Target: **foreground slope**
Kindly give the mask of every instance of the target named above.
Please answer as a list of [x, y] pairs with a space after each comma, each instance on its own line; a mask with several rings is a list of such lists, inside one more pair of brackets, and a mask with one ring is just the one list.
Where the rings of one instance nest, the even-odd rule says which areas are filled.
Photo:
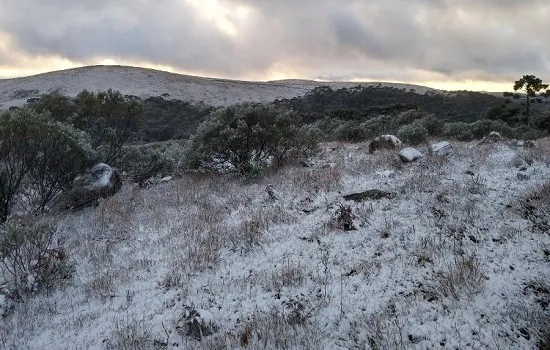
[[[487, 145], [455, 144], [455, 153], [451, 158], [427, 157], [413, 165], [401, 165], [389, 151], [371, 155], [360, 145], [325, 145], [312, 168], [288, 167], [254, 184], [240, 184], [236, 179], [191, 175], [146, 190], [128, 184], [122, 192], [95, 207], [63, 218], [59, 221], [61, 240], [78, 266], [73, 280], [60, 290], [17, 305], [0, 326], [0, 347], [43, 349], [98, 349], [121, 348], [131, 340], [132, 348], [193, 349], [228, 349], [244, 347], [251, 349], [363, 349], [373, 347], [380, 349], [535, 349], [537, 340], [537, 302], [527, 286], [534, 281], [549, 281], [550, 235], [533, 230], [533, 224], [524, 218], [518, 204], [521, 198], [548, 181], [550, 141], [546, 139], [537, 150], [514, 150], [503, 144]], [[218, 326], [215, 332], [200, 342], [177, 332], [177, 323], [186, 307], [198, 309]], [[395, 198], [357, 202], [344, 201], [341, 195], [373, 188], [394, 192]], [[335, 219], [341, 204], [352, 207], [356, 231], [342, 231]], [[518, 156], [531, 160], [530, 178], [519, 181], [517, 175]], [[271, 183], [278, 193], [278, 199], [272, 201], [264, 190]]]
[[[289, 80], [266, 82], [252, 82], [196, 77], [143, 68], [122, 66], [90, 66], [53, 72], [28, 77], [0, 80], [0, 109], [6, 109], [12, 106], [21, 106], [30, 98], [34, 98], [53, 90], [59, 90], [65, 94], [73, 96], [85, 89], [92, 91], [103, 91], [109, 89], [119, 90], [124, 94], [133, 95], [144, 98], [152, 96], [160, 96], [167, 93], [169, 98], [182, 100], [188, 102], [203, 102], [209, 105], [218, 106], [223, 106], [245, 101], [256, 102], [271, 102], [276, 99], [299, 97], [314, 88], [323, 85], [327, 85], [336, 88], [357, 86], [359, 83], [341, 82], [321, 82], [302, 80]], [[405, 84], [389, 83], [381, 83], [385, 86], [389, 86], [409, 89], [414, 88], [420, 93], [431, 89], [425, 87]], [[379, 85], [373, 82], [361, 85]]]

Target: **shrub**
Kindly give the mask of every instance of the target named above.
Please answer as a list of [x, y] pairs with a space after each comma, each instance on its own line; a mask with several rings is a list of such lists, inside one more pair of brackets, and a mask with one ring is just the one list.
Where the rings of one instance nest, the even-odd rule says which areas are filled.
[[110, 163], [122, 156], [124, 150], [124, 146], [134, 138], [140, 126], [143, 122], [142, 117], [143, 107], [141, 102], [129, 97], [123, 96], [120, 92], [109, 89], [108, 91], [104, 92], [93, 93], [85, 90], [78, 94], [75, 100], [76, 111], [69, 119], [73, 126], [88, 133], [91, 138], [92, 147], [98, 151], [100, 160], [105, 163]]
[[297, 126], [299, 121], [295, 114], [275, 107], [252, 103], [234, 105], [214, 112], [209, 119], [200, 125], [197, 132], [189, 141], [189, 149], [186, 155], [189, 167], [197, 169], [205, 169], [217, 172], [228, 170], [234, 170], [243, 175], [255, 174], [273, 161], [279, 165], [295, 150], [302, 152], [308, 151], [317, 146], [317, 132], [311, 129]]
[[432, 114], [426, 116], [421, 119], [422, 124], [427, 131], [429, 136], [438, 136], [442, 134], [445, 123], [441, 118], [439, 118]]
[[22, 109], [14, 113], [6, 113], [0, 116], [0, 178], [0, 221], [6, 221], [17, 196], [23, 197], [27, 210], [36, 212], [44, 210], [49, 203], [72, 182], [76, 175], [88, 167], [94, 155], [91, 149], [87, 135], [67, 125], [53, 121], [48, 113], [39, 114], [31, 110]]
[[443, 132], [443, 136], [455, 138], [460, 141], [471, 141], [474, 137], [470, 128], [469, 129], [469, 124], [462, 122], [456, 122], [452, 123], [448, 123], [444, 125]]
[[411, 124], [405, 125], [399, 128], [397, 132], [397, 137], [404, 142], [412, 145], [416, 145], [422, 143], [427, 139], [428, 133], [427, 129], [424, 126], [421, 120], [414, 120]]
[[14, 299], [37, 291], [43, 287], [52, 287], [57, 282], [70, 278], [73, 272], [73, 267], [67, 261], [66, 252], [61, 248], [53, 246], [53, 239], [56, 229], [55, 225], [48, 223], [27, 223], [19, 221], [3, 223], [0, 227], [0, 262], [11, 295]]
[[185, 149], [181, 143], [177, 141], [169, 141], [139, 145], [135, 145], [127, 146], [124, 151], [124, 155], [113, 164], [117, 167], [124, 170], [136, 182], [141, 183], [152, 177], [159, 176], [167, 176], [177, 173], [182, 170], [182, 157], [185, 153]]

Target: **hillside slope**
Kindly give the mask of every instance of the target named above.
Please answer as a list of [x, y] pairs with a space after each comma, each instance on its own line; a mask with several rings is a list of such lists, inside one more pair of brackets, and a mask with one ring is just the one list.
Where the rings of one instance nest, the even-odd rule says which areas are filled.
[[[46, 73], [28, 77], [0, 80], [0, 109], [6, 109], [12, 106], [21, 106], [30, 98], [37, 97], [43, 93], [58, 89], [64, 93], [73, 96], [85, 89], [92, 91], [112, 89], [120, 91], [124, 94], [133, 95], [143, 98], [168, 94], [168, 98], [191, 102], [202, 102], [215, 106], [223, 106], [245, 101], [266, 102], [271, 102], [276, 99], [291, 98], [302, 95], [317, 86], [326, 85], [335, 88], [357, 86], [359, 83], [343, 82], [322, 82], [302, 80], [288, 80], [264, 82], [253, 82], [207, 78], [172, 73], [149, 69], [124, 66], [91, 66]], [[382, 83], [383, 85], [409, 89], [413, 88], [420, 92], [432, 89], [425, 87], [405, 84], [389, 83]], [[379, 83], [372, 82], [361, 85], [378, 85]]]
[[[326, 144], [311, 168], [289, 167], [254, 183], [242, 184], [235, 179], [194, 174], [146, 190], [126, 184], [122, 192], [94, 207], [59, 219], [59, 238], [76, 266], [75, 276], [64, 288], [32, 297], [29, 301], [15, 304], [11, 313], [0, 322], [0, 348], [13, 349], [351, 349], [536, 349], [540, 327], [547, 326], [549, 297], [550, 235], [540, 230], [547, 225], [522, 211], [521, 199], [530, 194], [549, 195], [544, 189], [550, 174], [549, 140], [545, 139], [534, 149], [512, 149], [504, 144], [476, 145], [455, 143], [455, 154], [449, 158], [429, 156], [411, 165], [396, 164], [393, 151], [368, 154], [364, 145]], [[369, 189], [378, 189], [394, 192], [393, 198], [368, 200], [360, 203], [345, 200], [341, 195]], [[192, 309], [217, 327], [188, 328], [179, 321]], [[356, 230], [344, 231], [335, 218], [342, 205], [351, 207]], [[529, 176], [518, 180], [516, 166], [521, 158], [530, 159]], [[270, 183], [278, 192], [278, 199], [271, 200], [263, 189]], [[192, 339], [206, 336], [202, 342]], [[541, 220], [549, 217], [541, 212]]]

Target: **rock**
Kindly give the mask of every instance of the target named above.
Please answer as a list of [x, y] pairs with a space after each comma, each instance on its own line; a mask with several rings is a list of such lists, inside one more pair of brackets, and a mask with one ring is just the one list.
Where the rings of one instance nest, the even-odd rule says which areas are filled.
[[120, 190], [122, 186], [122, 181], [116, 169], [104, 163], [99, 163], [94, 166], [84, 174], [79, 176], [74, 180], [71, 195], [72, 204], [75, 209], [94, 204], [101, 198], [104, 198], [112, 196]]
[[408, 148], [405, 148], [399, 152], [399, 158], [405, 163], [409, 163], [417, 160], [422, 158], [422, 153], [416, 149], [411, 147], [406, 147]]
[[527, 141], [521, 140], [516, 140], [514, 139], [509, 142], [508, 141], [508, 145], [511, 149], [524, 148], [535, 148], [537, 145], [535, 141], [533, 140], [525, 140]]
[[396, 136], [392, 135], [382, 135], [372, 140], [369, 144], [369, 153], [373, 154], [376, 150], [383, 149], [392, 149], [399, 148], [403, 146], [403, 144]]
[[530, 175], [526, 173], [520, 172], [518, 172], [517, 175], [518, 180], [523, 180], [521, 181], [528, 180], [530, 179]]
[[532, 164], [532, 160], [528, 159], [516, 154], [511, 160], [510, 162], [511, 166], [512, 166], [520, 170], [520, 171], [524, 171], [528, 169]]
[[302, 167], [304, 167], [309, 168], [313, 166], [311, 162], [307, 160], [302, 160], [300, 163]]
[[451, 144], [447, 141], [443, 141], [430, 145], [429, 149], [431, 153], [441, 156], [451, 155], [453, 153], [453, 149]]
[[277, 200], [279, 198], [279, 194], [274, 190], [273, 185], [269, 184], [266, 188], [265, 190], [268, 194], [271, 199], [273, 200]]
[[174, 178], [171, 176], [167, 176], [162, 178], [158, 181], [158, 184], [165, 183], [171, 182], [170, 181]]
[[202, 340], [203, 338], [213, 334], [218, 328], [214, 322], [214, 318], [212, 314], [205, 310], [199, 310], [188, 307], [184, 307], [184, 311], [176, 325], [176, 329], [182, 336], [189, 336], [197, 340]]
[[372, 200], [376, 200], [386, 198], [390, 199], [395, 197], [394, 193], [384, 191], [376, 189], [372, 189], [363, 192], [350, 194], [343, 197], [346, 200], [351, 200], [357, 202], [361, 202], [369, 199]]
[[493, 142], [497, 142], [502, 140], [503, 139], [500, 133], [499, 133], [495, 131], [491, 131], [488, 136], [488, 140], [492, 141]]

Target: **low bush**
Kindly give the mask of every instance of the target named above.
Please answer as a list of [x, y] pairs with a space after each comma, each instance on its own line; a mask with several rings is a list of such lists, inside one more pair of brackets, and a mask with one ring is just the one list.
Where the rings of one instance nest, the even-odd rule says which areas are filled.
[[190, 140], [186, 159], [189, 167], [195, 169], [204, 169], [216, 172], [235, 171], [242, 175], [252, 175], [258, 173], [272, 162], [280, 166], [291, 154], [305, 154], [315, 149], [317, 145], [319, 133], [317, 129], [305, 126], [300, 126], [299, 119], [293, 112], [270, 106], [254, 103], [244, 103], [235, 105], [216, 111], [204, 122], [199, 127], [197, 133]]
[[11, 297], [15, 299], [38, 291], [43, 288], [51, 288], [61, 281], [68, 279], [72, 276], [74, 268], [68, 260], [67, 254], [63, 248], [57, 247], [52, 243], [56, 230], [55, 224], [47, 223], [29, 223], [21, 221], [5, 222], [0, 227], [0, 265], [3, 278]]
[[406, 125], [401, 126], [397, 132], [397, 137], [404, 142], [411, 145], [417, 145], [427, 140], [428, 134], [428, 130], [424, 126], [422, 120], [416, 120], [411, 123]]

